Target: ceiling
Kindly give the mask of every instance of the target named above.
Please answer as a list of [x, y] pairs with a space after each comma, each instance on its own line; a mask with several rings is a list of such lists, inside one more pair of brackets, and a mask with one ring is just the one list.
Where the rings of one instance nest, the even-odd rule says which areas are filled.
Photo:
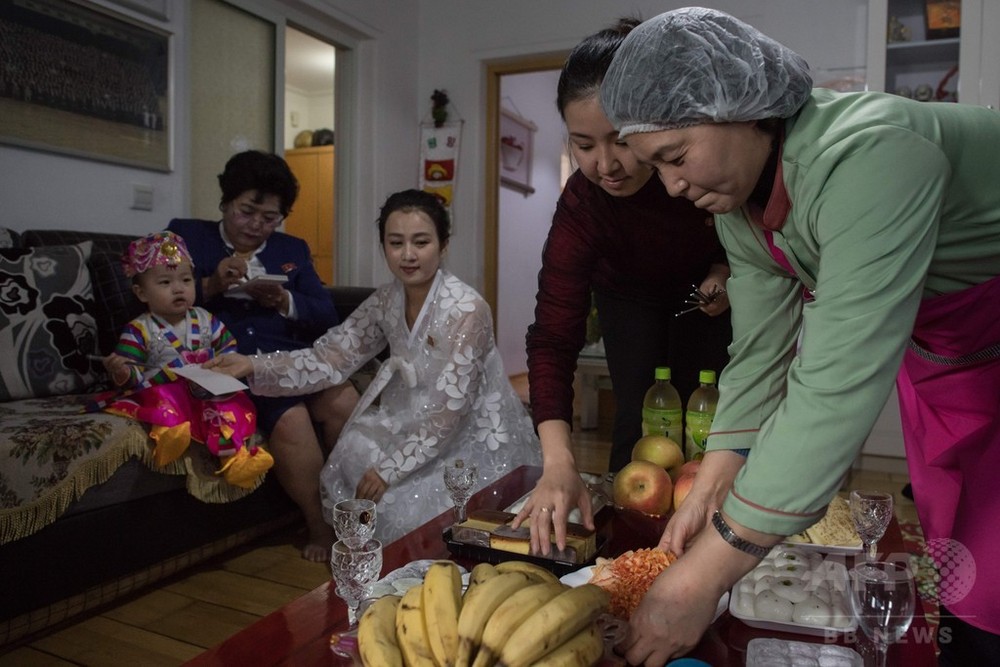
[[287, 28], [286, 36], [285, 84], [305, 94], [332, 93], [334, 88], [335, 47], [298, 30]]

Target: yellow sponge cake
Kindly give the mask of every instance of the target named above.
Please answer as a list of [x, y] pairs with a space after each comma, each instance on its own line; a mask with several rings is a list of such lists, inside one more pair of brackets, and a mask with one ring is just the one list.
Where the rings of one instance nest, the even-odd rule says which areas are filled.
[[[588, 530], [581, 525], [570, 523], [567, 527], [566, 548], [562, 550], [555, 549], [555, 539], [554, 534], [550, 535], [552, 548], [548, 557], [553, 560], [576, 563], [584, 563], [593, 559], [596, 554], [596, 531]], [[530, 533], [528, 526], [523, 525], [516, 530], [505, 524], [494, 529], [490, 536], [490, 547], [502, 551], [542, 558], [541, 554], [531, 554]]]
[[[475, 510], [470, 512], [466, 520], [451, 527], [452, 539], [459, 543], [489, 548], [511, 553], [541, 557], [541, 554], [532, 554], [530, 546], [530, 532], [527, 523], [514, 530], [510, 525], [516, 514], [498, 510]], [[569, 523], [567, 527], [567, 544], [564, 550], [554, 549], [555, 537], [551, 536], [553, 547], [548, 557], [553, 560], [575, 563], [583, 563], [592, 560], [596, 554], [596, 533], [579, 524]]]

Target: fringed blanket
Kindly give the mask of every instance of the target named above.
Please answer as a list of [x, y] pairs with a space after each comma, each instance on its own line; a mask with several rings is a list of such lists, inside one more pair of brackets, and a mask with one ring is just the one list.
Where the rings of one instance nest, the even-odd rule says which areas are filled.
[[128, 460], [135, 457], [157, 472], [186, 476], [186, 489], [193, 496], [207, 503], [231, 502], [249, 494], [254, 489], [242, 489], [228, 484], [214, 474], [220, 463], [201, 445], [194, 442], [182, 458], [162, 468], [156, 468], [151, 459], [152, 443], [143, 424], [122, 417], [103, 413], [83, 413], [84, 406], [93, 399], [93, 395], [73, 395], [0, 403], [0, 545], [28, 536], [53, 522], [89, 488], [104, 483]]

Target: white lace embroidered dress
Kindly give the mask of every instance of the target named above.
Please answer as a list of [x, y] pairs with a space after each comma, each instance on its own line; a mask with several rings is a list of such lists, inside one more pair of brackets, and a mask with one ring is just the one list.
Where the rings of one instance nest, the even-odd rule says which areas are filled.
[[442, 481], [445, 461], [459, 457], [478, 465], [478, 489], [523, 464], [540, 465], [540, 447], [528, 414], [510, 384], [495, 344], [490, 308], [476, 291], [442, 268], [438, 273], [411, 332], [405, 323], [403, 286], [397, 281], [381, 286], [340, 325], [317, 340], [311, 349], [255, 356], [251, 390], [264, 395], [288, 395], [310, 393], [342, 382], [388, 344], [391, 356], [381, 367], [345, 427], [321, 474], [323, 501], [326, 507], [341, 499], [352, 497], [365, 470], [373, 467], [389, 486], [378, 508], [376, 536], [387, 542], [395, 539], [451, 507], [451, 501]]

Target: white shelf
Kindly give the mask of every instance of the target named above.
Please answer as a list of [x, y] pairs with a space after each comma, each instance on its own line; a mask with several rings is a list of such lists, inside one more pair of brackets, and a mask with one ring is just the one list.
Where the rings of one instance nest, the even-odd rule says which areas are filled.
[[931, 63], [949, 62], [956, 65], [959, 59], [960, 37], [937, 40], [897, 42], [887, 44], [887, 67], [907, 66]]

